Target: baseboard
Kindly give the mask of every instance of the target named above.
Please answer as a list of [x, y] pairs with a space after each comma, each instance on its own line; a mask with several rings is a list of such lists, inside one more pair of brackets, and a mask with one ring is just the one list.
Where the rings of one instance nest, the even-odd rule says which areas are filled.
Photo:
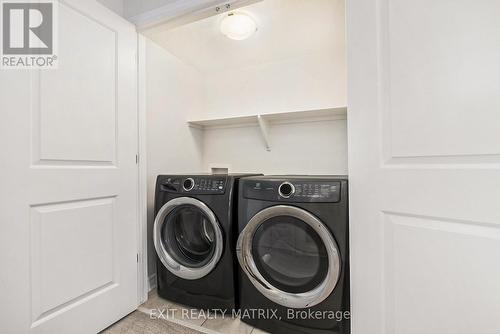
[[157, 287], [157, 278], [156, 273], [154, 274], [149, 275], [148, 279], [149, 283], [149, 292]]

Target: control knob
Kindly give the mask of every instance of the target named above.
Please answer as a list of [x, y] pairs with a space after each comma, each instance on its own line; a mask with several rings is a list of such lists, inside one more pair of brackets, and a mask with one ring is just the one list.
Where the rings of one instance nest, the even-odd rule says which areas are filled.
[[194, 187], [195, 182], [194, 181], [192, 178], [188, 178], [184, 180], [183, 184], [183, 188], [185, 191], [189, 191], [193, 189]]
[[295, 189], [294, 185], [289, 182], [284, 182], [279, 186], [278, 191], [280, 196], [284, 198], [289, 198], [295, 193]]

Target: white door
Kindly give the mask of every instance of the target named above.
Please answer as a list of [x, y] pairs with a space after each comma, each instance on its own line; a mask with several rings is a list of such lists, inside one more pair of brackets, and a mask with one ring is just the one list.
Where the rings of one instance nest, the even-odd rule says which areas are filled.
[[60, 1], [59, 10], [59, 68], [54, 70], [31, 71], [23, 70], [0, 70], [0, 143], [2, 156], [0, 166], [0, 333], [96, 333], [135, 309], [137, 305], [137, 167], [136, 163], [137, 141], [136, 62], [136, 33], [133, 27], [94, 1]]
[[500, 333], [500, 186], [500, 2], [496, 0], [467, 1], [463, 0], [348, 0], [348, 96], [352, 294], [353, 334], [422, 334]]

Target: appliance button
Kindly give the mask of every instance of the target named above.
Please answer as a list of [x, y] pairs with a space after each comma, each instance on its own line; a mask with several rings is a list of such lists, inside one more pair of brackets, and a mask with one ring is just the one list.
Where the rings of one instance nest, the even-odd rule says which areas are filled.
[[188, 178], [184, 180], [183, 184], [183, 188], [185, 191], [189, 191], [193, 189], [195, 184], [194, 180], [192, 178]]
[[289, 182], [283, 182], [279, 187], [278, 191], [280, 196], [285, 198], [289, 198], [291, 196], [295, 193], [295, 187]]

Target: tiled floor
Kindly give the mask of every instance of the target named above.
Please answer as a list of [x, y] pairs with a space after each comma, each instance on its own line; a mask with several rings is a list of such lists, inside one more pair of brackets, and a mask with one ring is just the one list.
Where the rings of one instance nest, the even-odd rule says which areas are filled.
[[228, 334], [263, 334], [267, 333], [244, 323], [238, 318], [233, 318], [229, 316], [208, 317], [194, 309], [165, 300], [157, 295], [156, 290], [152, 290], [147, 301], [139, 307], [139, 311], [155, 316], [156, 315], [160, 316], [159, 310], [165, 310], [161, 316], [180, 324], [189, 325], [190, 328], [203, 332], [213, 334], [217, 333]]
[[193, 328], [188, 327], [169, 321], [151, 319], [148, 314], [138, 311], [133, 312], [121, 320], [102, 331], [100, 334], [164, 334], [168, 333], [187, 334], [206, 334]]

